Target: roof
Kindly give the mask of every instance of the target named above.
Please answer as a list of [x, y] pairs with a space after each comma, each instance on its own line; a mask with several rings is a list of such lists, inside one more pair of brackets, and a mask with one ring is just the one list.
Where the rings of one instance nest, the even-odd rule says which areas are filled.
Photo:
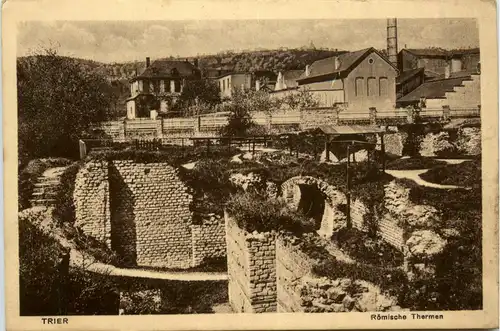
[[422, 57], [446, 57], [461, 56], [469, 54], [479, 54], [480, 52], [479, 48], [461, 49], [447, 50], [440, 48], [426, 48], [424, 49], [403, 49], [403, 50], [411, 53], [417, 56]]
[[187, 61], [175, 60], [156, 60], [139, 75], [133, 79], [142, 78], [156, 78], [171, 77], [176, 76], [174, 72], [175, 70], [178, 74], [177, 77], [188, 77], [200, 74], [199, 73], [199, 69], [191, 63]]
[[[392, 67], [397, 70], [395, 66], [383, 55], [372, 47], [356, 51], [340, 54], [340, 55], [318, 60], [312, 63], [309, 68], [309, 76], [306, 76], [305, 70], [297, 81], [304, 81], [312, 78], [335, 74], [341, 75], [346, 74], [349, 72], [368, 55], [374, 52], [378, 54], [383, 59]], [[335, 64], [337, 58], [340, 66], [335, 70]]]
[[431, 99], [437, 99], [445, 97], [446, 92], [450, 92], [454, 91], [454, 87], [462, 85], [463, 81], [471, 79], [468, 77], [459, 77], [457, 78], [442, 79], [432, 80], [424, 83], [419, 86], [414, 90], [406, 95], [397, 100], [397, 102], [411, 102], [418, 101], [422, 98]]
[[428, 57], [445, 57], [449, 56], [449, 51], [446, 50], [441, 48], [426, 48], [424, 49], [403, 49], [403, 50], [411, 53], [417, 56]]
[[363, 126], [359, 125], [341, 126], [327, 125], [323, 125], [316, 128], [308, 131], [319, 131], [322, 133], [330, 135], [345, 135], [362, 134], [377, 133], [381, 133], [385, 132], [385, 130], [375, 126]]
[[413, 69], [404, 71], [400, 73], [400, 74], [396, 79], [396, 84], [400, 84], [405, 82], [418, 74], [422, 74], [424, 72], [424, 68], [416, 68], [418, 69]]
[[238, 75], [251, 75], [250, 73], [246, 72], [225, 72], [227, 73], [222, 73], [222, 74], [214, 78], [219, 79], [227, 76]]
[[297, 79], [301, 76], [304, 71], [305, 70], [289, 70], [282, 72], [282, 73], [285, 85], [288, 87], [286, 88], [292, 88], [298, 86]]

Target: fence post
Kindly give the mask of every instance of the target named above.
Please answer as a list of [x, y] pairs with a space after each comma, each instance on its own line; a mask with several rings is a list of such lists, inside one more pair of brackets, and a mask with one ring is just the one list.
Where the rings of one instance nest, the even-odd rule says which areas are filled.
[[444, 105], [442, 106], [443, 112], [443, 118], [444, 120], [448, 120], [449, 119], [451, 114], [450, 107], [449, 105]]
[[370, 107], [369, 110], [369, 114], [370, 124], [372, 125], [376, 125], [376, 107]]
[[80, 159], [84, 159], [87, 153], [86, 150], [86, 145], [84, 141], [80, 140], [79, 141], [79, 147]]

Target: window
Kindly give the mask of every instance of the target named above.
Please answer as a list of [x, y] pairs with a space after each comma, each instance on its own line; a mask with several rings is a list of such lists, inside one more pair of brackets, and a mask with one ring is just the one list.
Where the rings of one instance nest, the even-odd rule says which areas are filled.
[[180, 92], [181, 90], [181, 84], [179, 80], [176, 80], [175, 83], [175, 92]]
[[374, 96], [378, 95], [377, 86], [376, 87], [377, 83], [375, 77], [369, 77], [367, 80], [367, 95], [370, 96]]
[[226, 88], [226, 80], [224, 80], [222, 81], [223, 85], [223, 92]]
[[379, 95], [382, 96], [388, 96], [388, 79], [385, 77], [381, 77], [379, 80]]
[[160, 80], [160, 93], [164, 93], [165, 91], [165, 82], [164, 80]]
[[364, 95], [364, 87], [363, 89], [364, 83], [364, 78], [362, 77], [357, 77], [355, 80], [355, 94], [356, 96], [360, 96]]
[[368, 60], [369, 64], [373, 64], [374, 62], [375, 61], [371, 58]]

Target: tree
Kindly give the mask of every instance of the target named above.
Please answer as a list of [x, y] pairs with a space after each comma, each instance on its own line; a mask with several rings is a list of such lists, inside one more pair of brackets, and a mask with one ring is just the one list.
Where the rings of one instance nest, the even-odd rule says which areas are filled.
[[18, 114], [19, 125], [18, 136], [19, 140], [18, 149], [20, 158], [31, 158], [53, 156], [78, 156], [78, 140], [93, 124], [106, 119], [108, 110], [113, 102], [112, 90], [108, 81], [90, 69], [85, 69], [78, 60], [66, 57], [58, 56], [55, 51], [48, 49], [42, 53], [17, 59]]
[[311, 108], [318, 107], [319, 103], [315, 96], [305, 89], [301, 89], [296, 92], [290, 92], [285, 95], [282, 99], [282, 103], [288, 107], [293, 110], [297, 110], [303, 108]]
[[218, 85], [213, 81], [206, 79], [202, 79], [198, 80], [187, 80], [179, 99], [185, 107], [187, 107], [200, 104], [204, 104], [210, 107], [213, 107], [221, 102]]

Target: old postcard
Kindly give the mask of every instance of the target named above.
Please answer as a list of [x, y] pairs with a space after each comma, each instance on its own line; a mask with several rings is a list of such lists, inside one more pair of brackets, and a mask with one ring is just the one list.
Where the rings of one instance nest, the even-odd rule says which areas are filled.
[[317, 1], [7, 1], [3, 5], [3, 81], [5, 192], [6, 325], [8, 330], [106, 330], [391, 329], [498, 328], [498, 73], [496, 7], [494, 1], [396, 1], [374, 0], [355, 2]]

